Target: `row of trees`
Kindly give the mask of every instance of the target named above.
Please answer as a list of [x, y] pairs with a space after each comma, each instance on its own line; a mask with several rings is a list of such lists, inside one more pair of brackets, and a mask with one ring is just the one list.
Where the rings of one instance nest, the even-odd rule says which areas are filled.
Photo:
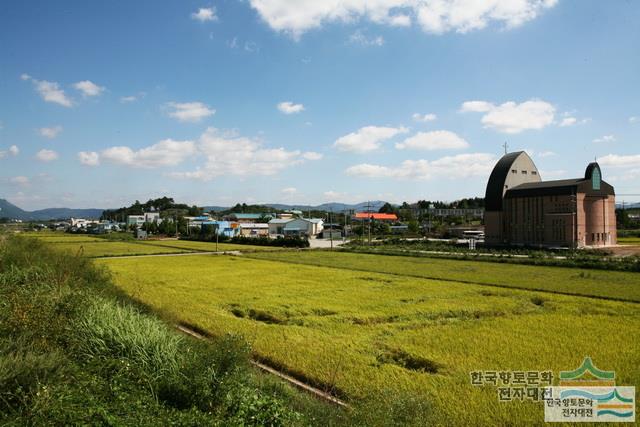
[[203, 209], [194, 205], [190, 206], [186, 204], [175, 203], [174, 198], [165, 197], [155, 199], [150, 199], [145, 204], [137, 200], [130, 206], [112, 210], [105, 210], [102, 214], [101, 219], [115, 221], [125, 221], [128, 215], [141, 215], [145, 212], [160, 212], [162, 217], [191, 216], [197, 216], [202, 215]]

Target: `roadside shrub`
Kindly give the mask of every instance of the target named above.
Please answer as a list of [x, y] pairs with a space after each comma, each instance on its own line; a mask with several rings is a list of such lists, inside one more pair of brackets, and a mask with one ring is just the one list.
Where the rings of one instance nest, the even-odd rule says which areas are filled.
[[17, 412], [22, 409], [29, 407], [34, 396], [42, 386], [54, 380], [61, 378], [65, 371], [65, 358], [61, 353], [56, 351], [45, 354], [38, 354], [31, 351], [21, 349], [7, 354], [0, 354], [0, 410], [8, 412]]
[[246, 382], [246, 378], [250, 349], [245, 340], [236, 335], [227, 335], [216, 340], [213, 344], [198, 342], [193, 342], [186, 348], [185, 355], [181, 369], [164, 376], [159, 380], [158, 395], [160, 400], [178, 409], [183, 409], [194, 407], [206, 412], [213, 411], [226, 403], [225, 399], [228, 394], [234, 392], [242, 383]]
[[74, 343], [81, 354], [89, 358], [113, 358], [126, 360], [139, 369], [141, 374], [148, 379], [154, 382], [164, 375], [171, 374], [177, 371], [180, 367], [182, 338], [168, 329], [163, 323], [158, 320], [142, 314], [132, 307], [119, 304], [111, 300], [98, 298], [87, 306], [81, 315], [73, 321], [72, 326], [74, 333]]
[[265, 426], [272, 427], [289, 426], [298, 422], [301, 418], [300, 414], [285, 407], [280, 400], [272, 396], [263, 393], [257, 389], [244, 386], [246, 387], [239, 387], [227, 396], [227, 412], [232, 415], [229, 418], [230, 424], [242, 426]]

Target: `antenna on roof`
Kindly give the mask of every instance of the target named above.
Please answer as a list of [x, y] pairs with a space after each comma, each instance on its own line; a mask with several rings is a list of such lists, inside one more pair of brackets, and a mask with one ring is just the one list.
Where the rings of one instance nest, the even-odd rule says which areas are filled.
[[508, 145], [506, 141], [505, 141], [503, 145], [504, 149], [505, 156], [508, 152]]

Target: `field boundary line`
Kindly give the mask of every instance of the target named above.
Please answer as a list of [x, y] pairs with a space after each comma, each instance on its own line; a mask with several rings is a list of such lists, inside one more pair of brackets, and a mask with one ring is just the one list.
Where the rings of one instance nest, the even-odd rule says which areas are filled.
[[[247, 258], [272, 262], [278, 262], [288, 264], [293, 264], [338, 269], [342, 270], [364, 272], [376, 274], [383, 274], [401, 277], [407, 277], [421, 279], [473, 285], [495, 287], [505, 289], [538, 292], [561, 295], [605, 300], [610, 301], [622, 302], [636, 304], [640, 304], [640, 301], [621, 298], [573, 293], [558, 291], [548, 290], [537, 288], [529, 288], [487, 283], [476, 282], [460, 279], [460, 280], [427, 276], [423, 276], [412, 274], [406, 274], [390, 272], [373, 271], [359, 268], [343, 267], [332, 265], [324, 265], [294, 261], [289, 261], [263, 258], [258, 256], [252, 256], [249, 254], [242, 255]], [[367, 254], [371, 256], [376, 254]]]
[[[346, 403], [332, 395], [303, 382], [297, 379], [275, 369], [263, 363], [250, 359], [251, 365], [263, 371], [273, 375], [296, 387], [312, 394], [317, 397], [344, 408], [350, 408], [350, 406]], [[183, 325], [178, 324], [176, 327], [181, 332], [200, 340], [205, 340], [207, 337]]]

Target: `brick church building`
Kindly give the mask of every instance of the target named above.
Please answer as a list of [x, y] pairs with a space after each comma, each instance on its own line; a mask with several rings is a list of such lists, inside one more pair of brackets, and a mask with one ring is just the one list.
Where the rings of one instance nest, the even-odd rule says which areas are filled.
[[487, 186], [485, 198], [485, 240], [487, 245], [504, 245], [566, 247], [609, 246], [617, 244], [614, 187], [603, 181], [600, 166], [595, 162], [588, 165], [583, 178], [551, 181], [542, 181], [539, 171], [526, 152], [515, 152], [507, 154], [500, 159], [492, 171]]

